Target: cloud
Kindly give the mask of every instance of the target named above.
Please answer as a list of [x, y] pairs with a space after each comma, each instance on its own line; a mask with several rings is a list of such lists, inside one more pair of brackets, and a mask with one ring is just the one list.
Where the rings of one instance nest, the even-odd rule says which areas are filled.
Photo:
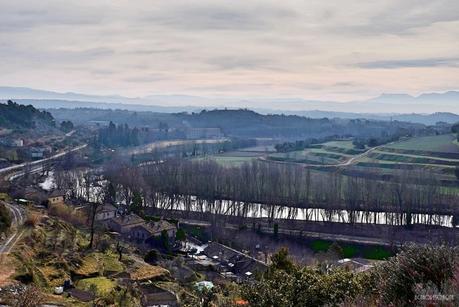
[[227, 56], [212, 58], [208, 60], [209, 64], [219, 69], [224, 70], [243, 69], [247, 70], [260, 69], [265, 69], [269, 66], [271, 62], [267, 59], [265, 59], [260, 56], [245, 56], [241, 55], [239, 56]]
[[[283, 0], [239, 0], [229, 1], [201, 0], [138, 1], [121, 0], [111, 1], [75, 0], [28, 0], [8, 1], [0, 0], [0, 57], [2, 61], [0, 84], [99, 94], [120, 94], [128, 96], [140, 96], [165, 93], [207, 96], [214, 95], [234, 95], [239, 97], [270, 96], [303, 97], [309, 99], [336, 99], [340, 100], [361, 99], [380, 92], [408, 92], [415, 94], [424, 91], [433, 91], [459, 84], [459, 43], [459, 2], [455, 0], [392, 0], [378, 1], [356, 0]], [[419, 68], [414, 71], [405, 68]]]
[[362, 63], [358, 63], [357, 66], [362, 68], [375, 69], [394, 69], [403, 68], [436, 67], [459, 67], [459, 58], [429, 58], [425, 59], [399, 60], [389, 60], [375, 61]]
[[372, 4], [369, 1], [367, 6], [362, 6], [363, 11], [366, 11], [367, 15], [357, 15], [355, 20], [348, 22], [337, 28], [338, 31], [344, 31], [358, 35], [384, 35], [388, 34], [401, 35], [413, 34], [413, 31], [419, 28], [428, 27], [436, 23], [459, 21], [459, 2], [448, 0], [405, 0], [403, 1], [385, 1], [378, 4]]
[[236, 2], [226, 3], [211, 1], [204, 1], [200, 2], [178, 2], [181, 4], [166, 8], [162, 11], [155, 11], [144, 14], [143, 21], [157, 23], [166, 26], [176, 28], [187, 31], [204, 30], [208, 30], [212, 31], [219, 30], [259, 30], [270, 27], [275, 19], [280, 22], [296, 16], [295, 11], [284, 7], [281, 5], [258, 4], [247, 1], [242, 5]]
[[61, 25], [67, 25], [72, 26], [95, 24], [100, 24], [104, 17], [103, 11], [97, 11], [95, 5], [84, 5], [83, 2], [77, 2], [65, 1], [67, 2], [48, 0], [40, 1], [2, 1], [1, 7], [0, 32], [9, 31], [15, 32], [27, 29], [31, 29], [42, 26]]

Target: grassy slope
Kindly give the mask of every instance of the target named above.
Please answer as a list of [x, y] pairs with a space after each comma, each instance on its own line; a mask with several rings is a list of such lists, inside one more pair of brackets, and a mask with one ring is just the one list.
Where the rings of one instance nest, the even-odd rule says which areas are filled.
[[452, 134], [448, 134], [444, 135], [432, 136], [420, 137], [412, 138], [405, 141], [400, 142], [389, 145], [386, 147], [405, 150], [435, 151], [440, 152], [444, 152], [459, 153], [459, 146], [453, 143], [456, 137]]

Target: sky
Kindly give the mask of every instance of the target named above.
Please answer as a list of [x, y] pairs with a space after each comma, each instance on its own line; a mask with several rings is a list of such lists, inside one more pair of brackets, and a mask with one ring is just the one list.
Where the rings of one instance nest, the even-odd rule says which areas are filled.
[[235, 0], [229, 1], [207, 0], [189, 1], [117, 0], [68, 0], [12, 1], [0, 0], [0, 85], [29, 87], [63, 92], [67, 91], [103, 95], [120, 95], [135, 97], [162, 94], [181, 94], [211, 97], [300, 97], [306, 99], [337, 101], [361, 100], [384, 93], [405, 93], [416, 95], [425, 92], [439, 92], [459, 89], [459, 0], [347, 0], [269, 1]]

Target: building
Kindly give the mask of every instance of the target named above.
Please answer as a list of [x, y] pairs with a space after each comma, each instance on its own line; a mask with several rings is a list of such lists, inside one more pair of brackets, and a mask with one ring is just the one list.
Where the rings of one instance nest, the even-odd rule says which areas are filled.
[[15, 147], [23, 147], [24, 145], [24, 140], [22, 139], [16, 139], [12, 140], [12, 146]]
[[142, 284], [138, 287], [140, 288], [142, 306], [157, 307], [174, 307], [179, 306], [179, 302], [178, 298], [176, 294], [168, 290], [163, 289], [153, 284]]
[[357, 273], [366, 271], [372, 268], [373, 266], [368, 260], [361, 258], [355, 258], [351, 259], [349, 258], [345, 258], [337, 261], [335, 265], [337, 267], [343, 268], [350, 271], [355, 272]]
[[105, 205], [99, 207], [96, 213], [95, 220], [98, 221], [106, 221], [110, 219], [117, 217], [118, 213], [118, 209], [112, 205], [110, 204], [103, 204]]
[[185, 131], [185, 135], [186, 139], [210, 139], [221, 138], [223, 135], [220, 128], [187, 128]]
[[135, 214], [128, 214], [130, 215], [125, 215], [117, 216], [111, 219], [107, 220], [107, 224], [110, 229], [117, 232], [122, 234], [129, 235], [130, 232], [132, 227], [143, 225], [145, 222], [142, 218]]
[[256, 272], [257, 273], [264, 272], [267, 268], [266, 264], [260, 261], [255, 258], [241, 252], [219, 243], [211, 242], [204, 250], [204, 254], [211, 259], [218, 262], [217, 270], [222, 274], [226, 274], [227, 272], [231, 272], [238, 276], [241, 279], [245, 279], [252, 278]]
[[67, 194], [63, 191], [58, 190], [54, 190], [48, 197], [48, 202], [50, 205], [63, 204], [64, 204], [65, 200], [65, 195]]
[[46, 148], [42, 147], [31, 147], [29, 150], [29, 152], [30, 158], [35, 159], [40, 159], [44, 158], [46, 150]]
[[23, 147], [24, 145], [24, 140], [19, 138], [4, 137], [0, 137], [0, 145], [3, 145], [9, 147]]
[[130, 231], [130, 236], [131, 238], [141, 242], [144, 242], [150, 238], [155, 237], [160, 237], [164, 231], [167, 233], [169, 238], [174, 239], [176, 234], [177, 229], [175, 225], [163, 220], [156, 222], [152, 222], [132, 227]]

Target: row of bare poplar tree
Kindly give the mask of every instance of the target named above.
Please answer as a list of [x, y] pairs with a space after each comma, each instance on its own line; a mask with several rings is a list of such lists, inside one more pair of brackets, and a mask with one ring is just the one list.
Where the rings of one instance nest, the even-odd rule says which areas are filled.
[[[326, 213], [322, 219], [331, 221], [335, 213], [345, 212], [348, 217], [345, 222], [353, 223], [358, 215], [375, 212], [390, 212], [395, 224], [412, 225], [414, 214], [457, 216], [459, 212], [456, 208], [459, 198], [457, 190], [444, 188], [438, 185], [433, 174], [422, 171], [398, 170], [397, 178], [389, 182], [344, 176], [339, 171], [326, 173], [307, 169], [300, 166], [255, 161], [235, 167], [225, 167], [210, 160], [194, 161], [183, 159], [177, 159], [140, 167], [121, 163], [111, 163], [98, 175], [90, 179], [89, 173], [82, 172], [78, 175], [75, 170], [56, 173], [56, 182], [75, 196], [89, 198], [89, 180], [95, 185], [99, 195], [96, 199], [114, 203], [132, 204], [135, 196], [141, 195], [142, 205], [150, 208], [211, 211], [217, 213], [244, 216], [255, 209], [254, 205], [261, 204], [270, 211], [269, 217], [274, 218], [279, 215], [277, 211], [282, 208], [288, 211], [286, 218], [295, 218], [298, 213], [296, 209], [313, 208], [323, 209]], [[438, 224], [437, 220], [428, 218], [424, 223]], [[377, 222], [368, 215], [367, 223]]]
[[[278, 207], [303, 208], [319, 208], [327, 210], [347, 210], [351, 214], [356, 211], [401, 213], [406, 224], [410, 224], [410, 213], [457, 215], [459, 210], [455, 208], [459, 198], [457, 190], [444, 188], [439, 185], [432, 173], [425, 171], [394, 170], [398, 175], [390, 182], [344, 176], [338, 172], [325, 173], [311, 170], [295, 165], [276, 164], [256, 161], [235, 167], [225, 167], [211, 160], [195, 161], [178, 159], [160, 163], [147, 165], [141, 168], [129, 166], [112, 165], [105, 170], [104, 177], [117, 193], [112, 197], [130, 203], [135, 192], [143, 195], [144, 205], [151, 207], [163, 207], [171, 209], [175, 207], [186, 208], [197, 202], [214, 203], [223, 200], [231, 202], [250, 204], [263, 204], [274, 209]], [[244, 210], [239, 210], [238, 214], [245, 215]], [[226, 206], [220, 210], [229, 210]]]

